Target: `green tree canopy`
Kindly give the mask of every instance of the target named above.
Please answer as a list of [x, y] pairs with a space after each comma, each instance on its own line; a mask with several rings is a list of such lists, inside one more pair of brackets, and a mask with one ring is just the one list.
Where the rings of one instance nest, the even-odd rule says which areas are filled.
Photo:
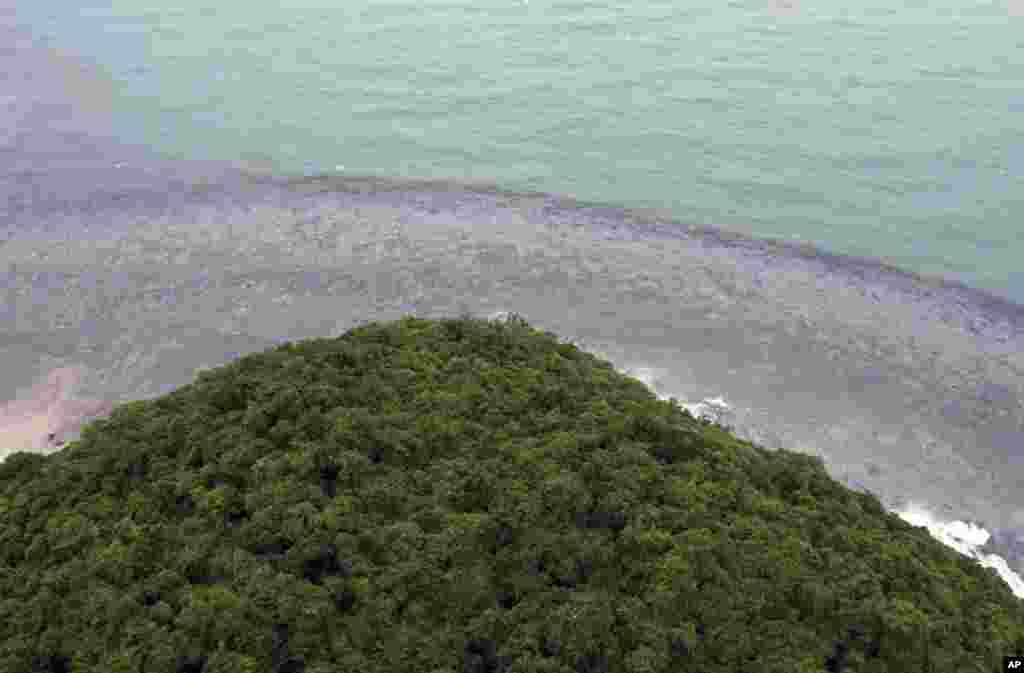
[[84, 429], [79, 440], [48, 456], [16, 452], [0, 465], [0, 672], [102, 673], [121, 671], [326, 673], [739, 672], [989, 673], [1002, 656], [1024, 650], [1024, 605], [996, 575], [890, 513], [872, 495], [851, 491], [828, 476], [820, 460], [791, 451], [763, 449], [692, 415], [601, 360], [514, 316], [504, 321], [413, 319], [365, 325], [336, 338], [290, 343], [233, 361], [160, 398], [122, 405]]

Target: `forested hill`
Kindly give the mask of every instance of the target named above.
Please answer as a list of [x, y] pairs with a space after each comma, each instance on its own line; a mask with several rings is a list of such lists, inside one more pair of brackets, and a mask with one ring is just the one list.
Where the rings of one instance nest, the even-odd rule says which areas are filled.
[[611, 365], [513, 316], [506, 321], [413, 319], [365, 325], [336, 338], [301, 341], [237, 359], [160, 398], [124, 404], [84, 429], [79, 440], [51, 456], [17, 452], [0, 465], [0, 672], [437, 673], [543, 672], [818, 673], [823, 671], [991, 673], [1005, 655], [1024, 650], [1024, 605], [996, 575], [885, 510], [874, 496], [850, 490], [828, 476], [819, 459], [788, 451], [769, 451], [733, 437], [614, 370]]

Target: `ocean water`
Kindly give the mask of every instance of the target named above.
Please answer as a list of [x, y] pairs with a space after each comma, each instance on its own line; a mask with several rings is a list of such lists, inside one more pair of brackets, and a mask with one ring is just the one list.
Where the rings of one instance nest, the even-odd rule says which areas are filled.
[[[606, 353], [611, 360], [699, 410], [721, 410], [743, 437], [821, 454], [835, 476], [878, 493], [890, 508], [946, 537], [970, 524], [963, 551], [994, 567], [1019, 594], [1024, 518], [1024, 285], [1024, 124], [1024, 6], [1017, 0], [888, 4], [758, 0], [699, 4], [533, 0], [242, 3], [0, 0], [0, 259], [6, 296], [0, 315], [0, 357], [21, 385], [45, 366], [83, 362], [93, 367], [90, 394], [121, 399], [150, 396], [187, 381], [194, 371], [280, 340], [338, 332], [358, 320], [466, 310], [513, 310]], [[345, 318], [330, 319], [302, 299], [321, 291], [339, 303], [337, 278], [361, 264], [371, 288], [366, 302], [345, 299]], [[212, 286], [224, 301], [193, 310], [183, 296]], [[274, 305], [243, 289], [270, 287], [289, 274]], [[378, 176], [374, 189], [391, 196], [361, 195], [354, 176]], [[340, 222], [373, 249], [372, 255], [336, 233]], [[388, 226], [366, 220], [368, 211], [392, 219]], [[995, 537], [1004, 558], [982, 550]], [[658, 222], [637, 225], [638, 208]]]
[[642, 0], [624, 4], [589, 0], [512, 0], [241, 3], [71, 0], [17, 4], [16, 18], [41, 40], [95, 66], [106, 79], [120, 137], [175, 157], [243, 160], [282, 173], [336, 171], [376, 175], [493, 181], [509, 189], [538, 190], [623, 205], [664, 208], [686, 222], [819, 245], [833, 252], [877, 258], [922, 273], [954, 278], [1024, 303], [1021, 212], [1024, 205], [1024, 90], [1018, 84], [1024, 65], [1024, 16], [1018, 0], [946, 0], [924, 3], [752, 0], [694, 3]]
[[[957, 519], [945, 520], [935, 515], [927, 505], [909, 500], [894, 510], [901, 518], [915, 526], [926, 528], [933, 537], [962, 554], [978, 561], [982, 566], [994, 569], [1017, 596], [1024, 598], [1024, 578], [1014, 570], [1003, 556], [985, 550], [992, 537], [991, 533], [978, 524]], [[681, 405], [696, 417], [704, 418], [717, 422], [727, 415], [731, 407], [725, 399], [718, 397], [689, 403], [684, 401]], [[654, 381], [651, 371], [645, 368], [628, 372], [649, 386], [654, 386]], [[658, 395], [662, 399], [668, 399], [666, 395]]]

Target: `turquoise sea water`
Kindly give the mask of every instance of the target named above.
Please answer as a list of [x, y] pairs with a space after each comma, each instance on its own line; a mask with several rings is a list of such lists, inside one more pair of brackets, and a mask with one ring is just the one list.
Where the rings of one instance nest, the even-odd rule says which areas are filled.
[[279, 173], [337, 172], [495, 182], [502, 187], [573, 195], [582, 200], [665, 209], [684, 222], [716, 226], [758, 236], [811, 242], [832, 252], [883, 259], [907, 270], [953, 278], [1024, 304], [1024, 86], [1024, 7], [1016, 0], [907, 3], [757, 0], [687, 3], [643, 0], [619, 4], [594, 0], [407, 0], [263, 3], [135, 0], [77, 1], [16, 3], [16, 20], [41, 40], [95, 66], [111, 84], [105, 90], [119, 136], [176, 158], [238, 160]]

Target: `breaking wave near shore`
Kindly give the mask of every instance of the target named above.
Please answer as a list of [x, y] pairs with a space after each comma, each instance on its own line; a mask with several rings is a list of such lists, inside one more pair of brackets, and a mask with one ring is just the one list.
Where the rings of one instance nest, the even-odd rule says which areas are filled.
[[[933, 537], [949, 547], [970, 558], [975, 559], [984, 567], [993, 568], [1018, 597], [1024, 598], [1024, 579], [1011, 568], [1006, 559], [997, 554], [985, 552], [985, 547], [992, 539], [991, 533], [976, 523], [958, 520], [943, 519], [923, 503], [910, 502], [901, 508], [887, 507], [906, 521], [917, 527], [925, 527]], [[732, 432], [742, 439], [758, 443], [763, 439], [762, 433], [751, 427], [733, 426], [738, 420], [736, 409], [720, 396], [692, 402], [680, 401], [680, 405], [696, 417], [705, 418], [721, 425], [730, 427]], [[654, 391], [660, 399], [666, 400], [672, 397], [659, 381], [658, 372], [647, 367], [641, 365], [624, 368], [624, 372], [638, 379]], [[857, 487], [847, 481], [847, 486]]]

